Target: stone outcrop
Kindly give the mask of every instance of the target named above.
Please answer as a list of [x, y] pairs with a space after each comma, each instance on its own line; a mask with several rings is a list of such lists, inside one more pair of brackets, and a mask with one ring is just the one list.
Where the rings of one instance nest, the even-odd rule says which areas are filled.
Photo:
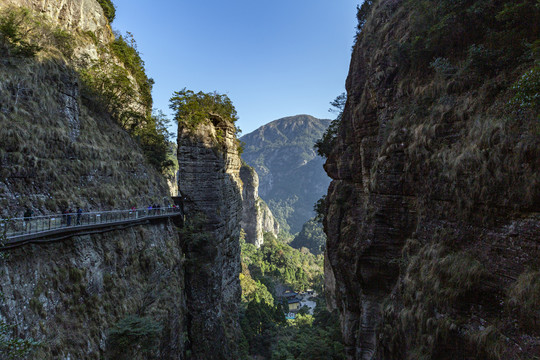
[[254, 168], [244, 163], [240, 170], [240, 175], [242, 182], [242, 217], [241, 226], [245, 233], [246, 242], [253, 244], [258, 248], [264, 243], [263, 233], [269, 232], [277, 236], [279, 232], [279, 224], [274, 218], [272, 213], [264, 201], [258, 195], [258, 191], [259, 183], [258, 176]]
[[83, 31], [89, 31], [95, 34], [100, 41], [105, 42], [109, 42], [113, 36], [110, 26], [101, 6], [97, 0], [80, 0], [76, 1], [72, 0], [3, 0], [0, 4], [0, 9], [7, 6], [24, 7], [30, 9], [51, 19], [58, 25], [65, 29], [73, 31], [79, 29]]
[[254, 244], [256, 247], [260, 247], [264, 241], [263, 237], [262, 220], [258, 202], [258, 189], [259, 183], [258, 176], [254, 169], [247, 164], [243, 164], [240, 170], [240, 175], [242, 182], [242, 217], [241, 226], [245, 233], [246, 242]]
[[258, 218], [261, 223], [263, 233], [269, 232], [277, 237], [280, 230], [280, 227], [278, 222], [274, 217], [271, 211], [266, 203], [260, 198], [258, 198], [257, 205], [259, 214]]
[[[334, 149], [324, 167], [333, 180], [328, 190], [325, 229], [328, 236], [325, 267], [328, 304], [339, 309], [348, 359], [516, 359], [532, 357], [540, 351], [538, 315], [530, 304], [539, 300], [540, 286], [531, 279], [538, 276], [540, 233], [540, 140], [534, 113], [525, 109], [515, 112], [508, 105], [513, 93], [511, 86], [532, 63], [523, 62], [511, 67], [499, 64], [496, 70], [471, 68], [472, 50], [440, 49], [438, 55], [455, 66], [453, 76], [439, 72], [434, 64], [416, 72], [413, 62], [404, 60], [406, 46], [414, 43], [417, 29], [410, 22], [422, 15], [411, 8], [412, 1], [377, 0], [355, 44], [346, 85], [348, 98]], [[441, 36], [453, 35], [442, 30]], [[464, 18], [452, 17], [459, 22]]]
[[[146, 318], [160, 328], [158, 348], [154, 355], [166, 359], [184, 359], [185, 308], [184, 259], [176, 227], [172, 224], [156, 223], [97, 234], [70, 238], [54, 244], [32, 245], [9, 251], [9, 257], [0, 259], [0, 291], [3, 295], [0, 304], [1, 321], [14, 326], [13, 336], [38, 340], [41, 344], [28, 359], [62, 359], [105, 358], [109, 355], [108, 334], [115, 324], [131, 316]], [[0, 218], [22, 216], [26, 206], [33, 210], [33, 216], [58, 214], [64, 209], [81, 207], [84, 212], [147, 206], [151, 204], [169, 204], [170, 198], [165, 179], [147, 161], [138, 143], [100, 108], [92, 108], [83, 98], [82, 86], [72, 64], [54, 57], [55, 49], [46, 49], [38, 59], [3, 56], [0, 69]], [[97, 11], [95, 23], [106, 32], [108, 28], [97, 1], [79, 1], [21, 2], [3, 1], [1, 6], [11, 3], [57, 16], [56, 21], [90, 30], [93, 25], [86, 26], [83, 19]], [[47, 17], [41, 25], [48, 27], [52, 18]], [[89, 6], [95, 9], [85, 16]], [[142, 359], [145, 355], [140, 354], [134, 359]], [[96, 48], [92, 40], [87, 45]]]
[[179, 128], [178, 133], [179, 191], [183, 199], [186, 218], [186, 228], [183, 235], [183, 243], [189, 265], [186, 269], [186, 278], [188, 283], [187, 296], [189, 316], [188, 335], [190, 340], [188, 349], [193, 359], [231, 359], [236, 357], [239, 336], [238, 313], [241, 292], [239, 280], [240, 266], [240, 256], [239, 241], [242, 212], [241, 182], [239, 173], [241, 165], [234, 125], [216, 116], [198, 125], [195, 129]]

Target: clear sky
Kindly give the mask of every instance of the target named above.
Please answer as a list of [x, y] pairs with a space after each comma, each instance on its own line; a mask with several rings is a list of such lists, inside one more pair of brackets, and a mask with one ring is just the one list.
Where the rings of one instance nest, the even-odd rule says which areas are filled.
[[360, 0], [277, 0], [271, 1], [249, 0], [113, 0], [117, 8], [116, 18], [112, 25], [116, 31], [133, 33], [148, 73], [155, 81], [153, 93], [154, 107], [170, 114], [168, 106], [172, 93], [185, 87], [195, 91], [226, 93], [234, 103], [240, 119], [237, 124], [245, 134], [275, 119], [296, 114], [308, 114], [321, 118], [333, 118], [328, 112], [329, 102], [342, 92], [348, 70], [356, 23], [356, 6]]

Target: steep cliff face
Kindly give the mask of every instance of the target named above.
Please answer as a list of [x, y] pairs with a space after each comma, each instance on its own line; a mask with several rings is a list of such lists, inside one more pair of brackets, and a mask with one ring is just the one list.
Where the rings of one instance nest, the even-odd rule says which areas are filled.
[[[13, 14], [19, 32], [27, 36], [24, 40], [41, 48], [36, 54], [20, 52], [24, 45], [13, 40], [11, 45], [3, 31], [0, 36], [0, 217], [21, 217], [26, 206], [32, 209], [34, 216], [58, 213], [63, 209], [81, 207], [85, 212], [146, 206], [150, 204], [166, 204], [170, 202], [166, 181], [147, 161], [140, 146], [110, 115], [104, 104], [96, 100], [91, 103], [84, 98], [79, 73], [83, 54], [112, 56], [108, 48], [112, 39], [112, 32], [98, 2], [94, 0], [72, 1], [17, 1], [8, 0], [0, 2], [0, 15], [5, 22]], [[182, 249], [176, 227], [171, 223], [157, 223], [103, 233], [70, 238], [58, 243], [38, 246], [32, 245], [9, 251], [7, 259], [0, 259], [0, 291], [3, 295], [0, 307], [1, 320], [14, 326], [13, 336], [34, 338], [42, 344], [30, 358], [41, 359], [89, 359], [118, 358], [113, 351], [138, 359], [154, 356], [167, 359], [180, 359], [184, 357], [185, 293]], [[118, 323], [131, 317], [143, 318], [157, 330], [158, 346], [150, 354], [141, 352], [137, 345], [110, 349], [108, 332]], [[15, 5], [14, 11], [7, 13], [6, 5]], [[29, 12], [21, 11], [20, 6], [28, 7]]]
[[[18, 336], [38, 340], [41, 344], [32, 355], [31, 359], [93, 359], [114, 358], [117, 350], [125, 354], [130, 354], [131, 348], [113, 349], [108, 345], [110, 331], [117, 322], [129, 316], [147, 317], [161, 327], [158, 336], [160, 340], [154, 355], [164, 359], [184, 359], [185, 309], [183, 258], [176, 227], [171, 224], [158, 223], [98, 234], [70, 238], [59, 243], [36, 246], [29, 246], [9, 251], [0, 268], [0, 290], [3, 295], [1, 310], [2, 318], [9, 324], [14, 325]], [[133, 358], [144, 359], [147, 355], [131, 353]]]
[[260, 220], [263, 232], [263, 233], [268, 232], [273, 233], [276, 237], [280, 231], [280, 227], [278, 222], [275, 218], [267, 204], [259, 197], [257, 201], [258, 210], [259, 214], [258, 216]]
[[253, 168], [244, 163], [240, 170], [240, 177], [242, 181], [242, 217], [241, 226], [245, 233], [246, 242], [254, 244], [256, 247], [260, 247], [264, 240], [262, 235], [266, 232], [270, 232], [276, 236], [279, 232], [279, 225], [273, 216], [270, 210], [264, 201], [258, 197], [258, 192], [259, 182], [257, 174]]
[[187, 291], [189, 316], [188, 333], [190, 342], [188, 351], [194, 359], [230, 359], [236, 357], [238, 338], [238, 307], [241, 293], [239, 280], [240, 268], [240, 255], [239, 242], [242, 207], [240, 171], [241, 163], [238, 153], [234, 125], [217, 117], [198, 125], [195, 129], [178, 128], [179, 193], [183, 198], [186, 217], [186, 227], [183, 237], [184, 248], [187, 254], [186, 280], [190, 285]]
[[[59, 212], [63, 208], [80, 206], [86, 211], [125, 208], [168, 202], [167, 186], [164, 178], [147, 163], [140, 147], [121, 126], [111, 119], [104, 103], [97, 101], [89, 102], [83, 95], [83, 85], [77, 72], [80, 57], [71, 54], [68, 58], [64, 53], [90, 47], [97, 53], [97, 47], [107, 48], [112, 39], [108, 36], [104, 44], [81, 33], [93, 28], [96, 33], [111, 34], [110, 28], [97, 1], [84, 1], [46, 1], [40, 2], [10, 1], [1, 3], [0, 14], [3, 18], [15, 14], [15, 21], [20, 22], [18, 31], [29, 35], [25, 41], [38, 44], [42, 49], [36, 56], [20, 56], [13, 50], [7, 52], [7, 41], [3, 41], [0, 68], [0, 192], [1, 216], [21, 217], [25, 206], [31, 207], [35, 215]], [[8, 13], [5, 4], [29, 5], [29, 15], [19, 11]], [[60, 32], [56, 25], [71, 29], [69, 34]]]
[[246, 242], [254, 244], [256, 247], [260, 247], [263, 242], [263, 238], [262, 219], [259, 212], [258, 205], [258, 192], [259, 182], [257, 174], [253, 168], [245, 164], [243, 164], [240, 170], [240, 177], [242, 181], [242, 217], [241, 226], [245, 233]]
[[67, 0], [3, 0], [0, 3], [0, 10], [12, 7], [21, 7], [29, 9], [34, 13], [44, 17], [47, 21], [60, 28], [67, 31], [72, 35], [92, 34], [91, 37], [96, 41], [84, 41], [79, 43], [77, 47], [73, 49], [74, 54], [78, 62], [85, 63], [99, 58], [100, 54], [103, 50], [103, 45], [110, 43], [114, 40], [113, 32], [100, 4], [95, 0], [83, 0], [79, 1]]
[[110, 40], [112, 35], [108, 21], [104, 14], [103, 10], [97, 0], [82, 0], [78, 1], [66, 0], [2, 0], [2, 7], [8, 6], [25, 7], [45, 15], [63, 28], [69, 29], [74, 31], [78, 30], [94, 32], [101, 40]]
[[[340, 309], [342, 329], [349, 359], [507, 359], [534, 358], [540, 350], [540, 331], [537, 311], [540, 298], [538, 279], [540, 232], [540, 139], [537, 120], [538, 112], [523, 102], [516, 108], [512, 100], [519, 88], [513, 85], [526, 73], [534, 74], [534, 63], [523, 43], [538, 39], [538, 31], [510, 18], [514, 4], [495, 3], [491, 8], [478, 1], [465, 1], [453, 6], [451, 1], [438, 2], [381, 0], [375, 1], [354, 48], [347, 84], [347, 102], [334, 148], [324, 167], [333, 180], [328, 190], [325, 230], [328, 236], [325, 272], [330, 305]], [[525, 1], [520, 6], [529, 10], [519, 14], [537, 24], [540, 19], [533, 3]]]

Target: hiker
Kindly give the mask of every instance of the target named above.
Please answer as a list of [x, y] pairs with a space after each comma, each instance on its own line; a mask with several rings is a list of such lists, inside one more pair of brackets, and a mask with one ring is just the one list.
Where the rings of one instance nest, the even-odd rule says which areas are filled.
[[68, 211], [67, 209], [67, 226], [71, 226], [71, 216], [72, 210], [71, 207]]
[[32, 211], [28, 206], [25, 208], [24, 217], [24, 221], [23, 225], [26, 229], [27, 225], [30, 225], [30, 229], [31, 228], [31, 224], [30, 222], [32, 215]]
[[77, 218], [76, 225], [81, 225], [82, 209], [79, 207], [77, 207]]

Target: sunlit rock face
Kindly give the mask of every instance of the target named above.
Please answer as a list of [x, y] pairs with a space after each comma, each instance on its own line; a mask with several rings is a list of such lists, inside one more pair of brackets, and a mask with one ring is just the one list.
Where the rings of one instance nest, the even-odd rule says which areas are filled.
[[54, 22], [64, 28], [72, 30], [79, 29], [83, 31], [90, 31], [96, 34], [99, 40], [104, 40], [109, 39], [112, 35], [108, 21], [104, 14], [102, 7], [97, 0], [3, 0], [0, 6], [2, 8], [9, 6], [24, 7], [32, 10], [39, 14], [42, 14], [53, 20]]
[[240, 175], [242, 182], [242, 208], [243, 206], [241, 227], [245, 232], [245, 241], [253, 244], [258, 248], [264, 243], [263, 234], [269, 232], [276, 236], [279, 234], [279, 224], [274, 218], [272, 213], [264, 201], [258, 195], [258, 191], [259, 183], [258, 176], [254, 169], [248, 165], [244, 163], [240, 170]]
[[186, 228], [192, 231], [184, 234], [183, 240], [189, 266], [186, 270], [188, 312], [190, 317], [188, 331], [190, 342], [189, 349], [194, 359], [228, 359], [235, 358], [239, 336], [238, 313], [241, 292], [239, 280], [240, 266], [240, 254], [239, 243], [242, 208], [240, 169], [241, 165], [234, 126], [217, 117], [201, 124], [194, 129], [180, 128], [178, 132], [179, 192], [183, 199], [186, 216]]
[[540, 288], [532, 279], [539, 276], [540, 210], [540, 138], [535, 115], [526, 109], [515, 112], [507, 107], [513, 94], [512, 86], [532, 64], [526, 60], [508, 67], [501, 63], [496, 71], [466, 67], [466, 59], [472, 56], [467, 44], [440, 50], [438, 55], [460, 68], [450, 77], [434, 64], [418, 71], [399, 53], [414, 39], [419, 13], [411, 6], [414, 2], [384, 0], [375, 2], [354, 48], [346, 85], [348, 98], [335, 146], [325, 165], [325, 170], [333, 180], [328, 190], [325, 230], [328, 236], [325, 269], [329, 305], [340, 310], [342, 329], [349, 359], [410, 359], [422, 357], [433, 359], [512, 359], [527, 358], [540, 351], [539, 323], [527, 320], [534, 312], [529, 299], [538, 301]]
[[243, 164], [240, 170], [240, 175], [242, 182], [242, 197], [243, 203], [242, 220], [241, 225], [245, 232], [245, 236], [246, 242], [254, 244], [256, 247], [260, 247], [263, 242], [263, 233], [261, 211], [260, 213], [258, 202], [258, 190], [259, 182], [257, 174], [254, 169], [247, 165]]

